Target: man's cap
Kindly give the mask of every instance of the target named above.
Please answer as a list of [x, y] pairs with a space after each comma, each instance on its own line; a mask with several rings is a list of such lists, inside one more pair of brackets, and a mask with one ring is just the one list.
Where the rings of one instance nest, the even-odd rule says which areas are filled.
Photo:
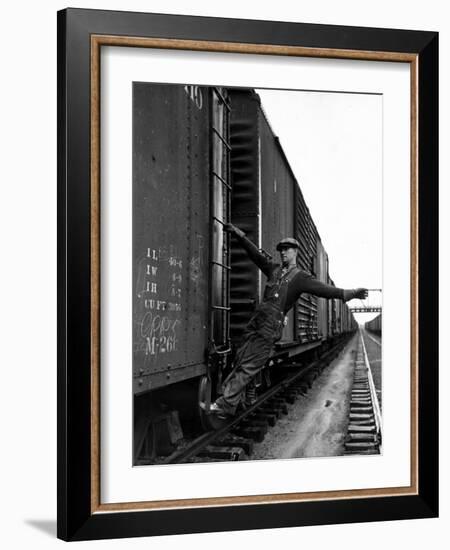
[[279, 251], [283, 248], [295, 248], [299, 249], [300, 248], [300, 244], [299, 243], [296, 239], [292, 238], [284, 238], [286, 239], [282, 239], [277, 245], [275, 250]]

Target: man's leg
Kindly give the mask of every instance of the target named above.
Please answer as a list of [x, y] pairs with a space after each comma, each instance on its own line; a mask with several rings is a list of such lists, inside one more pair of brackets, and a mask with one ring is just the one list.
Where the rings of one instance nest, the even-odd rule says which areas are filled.
[[225, 382], [222, 396], [217, 399], [216, 404], [223, 412], [230, 415], [234, 414], [239, 403], [246, 386], [265, 364], [270, 356], [272, 345], [270, 341], [268, 341], [257, 334], [252, 334], [241, 347], [238, 351], [236, 358], [236, 365], [232, 374]]

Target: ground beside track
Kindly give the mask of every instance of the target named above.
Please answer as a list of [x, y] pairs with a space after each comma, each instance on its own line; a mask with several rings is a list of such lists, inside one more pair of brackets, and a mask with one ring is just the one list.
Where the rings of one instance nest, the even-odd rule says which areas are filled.
[[348, 422], [350, 395], [353, 381], [354, 361], [354, 353], [359, 336], [358, 332], [350, 341], [339, 355], [323, 372], [314, 382], [312, 387], [305, 396], [300, 396], [290, 408], [288, 416], [280, 418], [275, 427], [270, 429], [263, 442], [255, 444], [250, 460], [267, 459], [338, 456], [343, 454], [344, 444]]

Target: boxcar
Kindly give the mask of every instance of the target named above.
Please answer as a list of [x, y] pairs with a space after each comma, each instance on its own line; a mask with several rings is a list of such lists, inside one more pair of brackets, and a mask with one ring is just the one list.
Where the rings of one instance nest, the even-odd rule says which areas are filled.
[[372, 332], [381, 336], [382, 332], [382, 314], [380, 314], [370, 321], [365, 323], [365, 328], [370, 332]]
[[213, 88], [135, 83], [133, 89], [133, 348], [134, 392], [138, 394], [203, 374], [206, 370], [205, 353], [211, 342], [221, 348], [228, 344], [227, 310], [228, 304], [227, 246], [222, 228], [229, 216], [228, 104], [223, 91]]

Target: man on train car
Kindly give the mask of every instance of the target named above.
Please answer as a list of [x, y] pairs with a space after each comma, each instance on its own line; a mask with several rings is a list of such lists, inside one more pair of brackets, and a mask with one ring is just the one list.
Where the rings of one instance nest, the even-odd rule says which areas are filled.
[[354, 298], [367, 298], [367, 290], [363, 288], [345, 290], [323, 283], [297, 267], [297, 253], [300, 247], [298, 240], [291, 238], [285, 238], [278, 243], [276, 248], [280, 255], [281, 265], [266, 257], [253, 242], [248, 239], [243, 231], [231, 224], [226, 224], [223, 229], [235, 235], [247, 252], [250, 258], [267, 277], [263, 299], [256, 309], [245, 330], [243, 341], [236, 354], [233, 372], [225, 381], [222, 395], [210, 407], [209, 412], [224, 418], [235, 414], [236, 409], [244, 394], [246, 386], [264, 366], [269, 358], [274, 345], [281, 337], [286, 315], [303, 292], [328, 299], [335, 298], [345, 302]]

